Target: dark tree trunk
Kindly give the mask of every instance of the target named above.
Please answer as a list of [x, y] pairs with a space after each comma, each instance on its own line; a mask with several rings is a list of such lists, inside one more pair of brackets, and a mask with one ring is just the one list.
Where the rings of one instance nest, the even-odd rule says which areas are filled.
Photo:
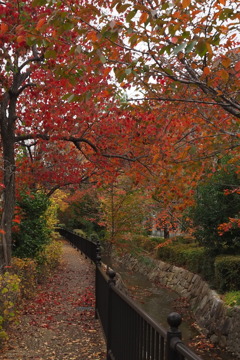
[[169, 237], [170, 236], [168, 227], [165, 227], [164, 230], [164, 239], [168, 239]]
[[15, 201], [15, 167], [14, 144], [14, 131], [16, 115], [16, 104], [17, 96], [14, 96], [9, 92], [3, 96], [1, 103], [0, 125], [3, 159], [3, 184], [4, 186], [2, 198], [2, 209], [1, 228], [4, 233], [2, 234], [0, 250], [0, 267], [5, 266], [10, 264], [11, 260], [12, 236], [12, 221], [14, 213]]

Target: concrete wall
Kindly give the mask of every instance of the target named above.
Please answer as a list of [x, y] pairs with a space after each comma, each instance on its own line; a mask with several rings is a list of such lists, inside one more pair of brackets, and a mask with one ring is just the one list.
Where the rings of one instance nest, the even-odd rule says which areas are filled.
[[205, 334], [210, 338], [211, 342], [219, 345], [220, 347], [225, 348], [232, 353], [236, 354], [236, 358], [240, 358], [240, 307], [230, 307], [226, 306], [217, 293], [209, 288], [208, 284], [202, 280], [200, 276], [192, 273], [187, 270], [165, 263], [159, 260], [154, 260], [150, 258], [139, 260], [128, 254], [116, 260], [130, 270], [136, 271], [148, 276], [149, 280], [155, 282], [159, 282], [168, 287], [173, 289], [183, 297], [187, 298], [196, 319], [197, 323]]

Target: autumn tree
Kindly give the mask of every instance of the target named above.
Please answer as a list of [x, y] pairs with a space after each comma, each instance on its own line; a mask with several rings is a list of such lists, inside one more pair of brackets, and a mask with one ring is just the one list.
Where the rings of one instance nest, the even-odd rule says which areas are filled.
[[[239, 160], [239, 81], [240, 69], [239, 46], [239, 23], [238, 2], [225, 0], [201, 1], [178, 0], [173, 2], [153, 0], [149, 1], [115, 1], [109, 2], [103, 1], [93, 2], [90, 9], [86, 9], [85, 15], [78, 13], [80, 22], [89, 26], [90, 31], [86, 37], [93, 50], [91, 54], [97, 61], [101, 60], [106, 67], [110, 67], [114, 70], [115, 78], [123, 89], [133, 87], [135, 95], [127, 99], [139, 113], [141, 108], [147, 110], [145, 119], [139, 122], [139, 136], [145, 143], [150, 141], [152, 145], [149, 149], [149, 155], [148, 169], [156, 180], [157, 195], [164, 207], [174, 211], [181, 211], [192, 201], [190, 198], [199, 179], [220, 166], [221, 157], [227, 153], [236, 164]], [[86, 15], [89, 11], [96, 14], [94, 22], [88, 22]], [[149, 112], [154, 112], [153, 121], [148, 124]], [[148, 132], [144, 134], [140, 130], [144, 127]]]
[[[88, 34], [88, 38], [96, 52], [105, 63], [111, 64], [114, 69], [116, 77], [120, 83], [130, 82], [143, 90], [144, 98], [152, 99], [157, 101], [186, 102], [197, 104], [202, 102], [206, 105], [217, 105], [221, 107], [228, 113], [239, 118], [239, 78], [240, 70], [239, 47], [239, 24], [238, 1], [224, 0], [201, 1], [197, 0], [179, 0], [172, 2], [155, 0], [143, 1], [122, 1], [116, 0], [111, 2], [102, 2], [105, 10], [100, 13], [96, 6], [95, 10], [100, 18], [96, 27], [92, 22], [87, 25], [93, 30]], [[87, 19], [82, 16], [81, 23], [87, 23]], [[189, 87], [195, 91], [188, 93]], [[166, 83], [167, 79], [172, 80]]]
[[[11, 255], [11, 230], [15, 199], [15, 176], [31, 187], [42, 187], [50, 194], [58, 187], [91, 179], [100, 185], [113, 177], [117, 178], [124, 168], [126, 176], [134, 174], [139, 182], [151, 175], [165, 189], [181, 174], [181, 185], [188, 174], [192, 180], [201, 168], [200, 175], [204, 173], [205, 162], [201, 164], [201, 159], [216, 158], [223, 152], [232, 151], [232, 158], [237, 159], [239, 104], [239, 50], [236, 37], [237, 15], [236, 3], [227, 0], [205, 1], [138, 1], [81, 1], [56, 2], [44, 0], [14, 1], [0, 1], [0, 39], [1, 43], [0, 64], [1, 91], [0, 98], [0, 119], [4, 190], [3, 195], [1, 263], [9, 263]], [[110, 76], [112, 68], [121, 87], [126, 88], [131, 84], [141, 90], [146, 101], [120, 107], [112, 93], [116, 85]], [[181, 168], [184, 162], [190, 162], [194, 166]]]
[[[32, 186], [43, 185], [50, 191], [54, 188], [74, 182], [78, 182], [95, 172], [94, 163], [89, 173], [88, 155], [97, 154], [98, 150], [94, 142], [92, 127], [99, 124], [104, 116], [105, 97], [109, 97], [108, 87], [105, 78], [108, 73], [100, 66], [93, 69], [84, 53], [87, 49], [87, 44], [83, 49], [82, 38], [78, 31], [74, 31], [74, 20], [65, 16], [69, 9], [69, 4], [39, 1], [31, 1], [21, 2], [17, 1], [1, 1], [0, 6], [1, 21], [0, 30], [1, 51], [0, 58], [1, 73], [0, 116], [1, 142], [3, 157], [3, 205], [1, 227], [3, 232], [1, 246], [1, 264], [9, 264], [11, 256], [11, 230], [15, 201], [16, 153], [17, 161], [24, 167], [23, 172], [19, 166], [17, 175], [22, 182], [28, 178], [26, 182]], [[59, 160], [66, 152], [68, 156], [59, 164]], [[90, 98], [93, 93], [97, 94], [94, 100]]]
[[134, 181], [133, 177], [122, 175], [107, 185], [103, 186], [99, 191], [99, 196], [103, 213], [103, 221], [106, 227], [108, 242], [109, 240], [110, 245], [117, 244], [122, 244], [122, 247], [135, 234], [141, 234], [148, 230], [147, 225], [149, 218], [151, 218], [151, 195]]

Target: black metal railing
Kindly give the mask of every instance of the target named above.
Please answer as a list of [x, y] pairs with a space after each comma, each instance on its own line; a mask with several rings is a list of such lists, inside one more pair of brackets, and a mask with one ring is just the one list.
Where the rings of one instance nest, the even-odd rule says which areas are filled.
[[68, 240], [71, 244], [92, 261], [96, 263], [97, 248], [98, 244], [91, 241], [85, 238], [80, 236], [73, 232], [62, 228], [56, 228], [56, 229], [60, 234], [62, 236]]
[[201, 360], [201, 358], [197, 355], [182, 342], [181, 337], [181, 333], [178, 328], [182, 321], [181, 316], [177, 313], [171, 313], [168, 317], [168, 321], [170, 328], [168, 331], [157, 323], [144, 311], [115, 285], [115, 271], [108, 271], [107, 275], [99, 263], [96, 267], [96, 312], [101, 322], [106, 340], [107, 346], [107, 360]]
[[184, 344], [181, 339], [181, 333], [178, 328], [182, 321], [181, 316], [177, 313], [171, 313], [168, 317], [169, 330], [168, 331], [158, 324], [154, 320], [115, 285], [115, 272], [111, 269], [104, 270], [101, 264], [100, 249], [99, 243], [94, 243], [75, 234], [66, 230], [61, 229], [57, 229], [62, 236], [63, 236], [88, 257], [96, 263], [96, 317], [100, 320], [105, 337], [107, 346], [107, 360], [203, 360]]

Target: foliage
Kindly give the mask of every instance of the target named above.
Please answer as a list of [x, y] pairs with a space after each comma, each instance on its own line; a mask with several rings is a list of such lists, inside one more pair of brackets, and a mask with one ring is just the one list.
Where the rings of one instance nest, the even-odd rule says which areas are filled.
[[203, 246], [211, 250], [216, 254], [227, 253], [234, 253], [240, 250], [240, 233], [238, 227], [230, 227], [227, 231], [219, 232], [219, 226], [224, 223], [228, 222], [230, 218], [238, 218], [240, 213], [240, 197], [238, 193], [230, 191], [229, 195], [225, 194], [228, 189], [234, 189], [239, 187], [240, 183], [239, 175], [230, 167], [216, 172], [213, 176], [207, 179], [198, 186], [196, 193], [196, 205], [190, 209], [189, 216], [193, 222], [193, 226], [195, 229], [194, 234], [199, 243]]
[[87, 237], [85, 232], [81, 229], [73, 229], [74, 233], [75, 233], [79, 236], [85, 238]]
[[57, 214], [59, 206], [57, 202], [54, 198], [51, 197], [49, 200], [49, 204], [45, 212], [46, 221], [46, 225], [48, 229], [52, 232], [52, 235], [54, 235], [54, 231], [56, 226], [57, 226], [58, 222]]
[[133, 235], [132, 240], [135, 246], [136, 246], [150, 252], [155, 252], [157, 247], [160, 244], [158, 243], [162, 243], [165, 241], [164, 238], [157, 237], [153, 237], [142, 235]]
[[[162, 226], [175, 226], [180, 223], [182, 211], [192, 203], [192, 193], [198, 181], [206, 172], [206, 167], [210, 173], [223, 153], [230, 152], [235, 163], [239, 158], [239, 127], [236, 120], [239, 116], [239, 40], [237, 36], [238, 16], [235, 2], [226, 0], [210, 2], [206, 0], [186, 0], [170, 2], [154, 0], [150, 2], [94, 0], [90, 2], [73, 0], [69, 2], [41, 0], [14, 1], [0, 2], [0, 41], [2, 51], [0, 57], [0, 74], [2, 86], [0, 93], [0, 123], [3, 165], [2, 177], [4, 182], [2, 221], [2, 237], [3, 251], [0, 255], [0, 263], [10, 263], [12, 243], [11, 233], [15, 198], [14, 190], [27, 186], [32, 189], [40, 188], [50, 195], [58, 188], [74, 185], [75, 189], [85, 183], [101, 186], [112, 183], [121, 173], [141, 186], [148, 203], [150, 191], [155, 194], [160, 204], [158, 223]], [[141, 92], [142, 101], [118, 101], [115, 92], [132, 86], [136, 98]], [[81, 228], [89, 234], [97, 229], [90, 226], [88, 219], [81, 218], [81, 223], [70, 223], [71, 228]], [[119, 210], [119, 228], [131, 228], [130, 217], [123, 220]], [[233, 229], [239, 224], [232, 218], [223, 223], [225, 228]], [[108, 228], [111, 239], [118, 228], [108, 218]]]
[[[130, 83], [134, 84], [144, 95], [140, 100], [148, 99], [156, 102], [165, 101], [171, 101], [178, 105], [178, 101], [195, 102], [195, 106], [200, 103], [210, 105], [219, 104], [225, 112], [240, 117], [238, 108], [239, 104], [239, 99], [236, 91], [239, 86], [239, 78], [240, 64], [238, 55], [239, 51], [237, 4], [233, 1], [220, 1], [210, 2], [206, 0], [187, 0], [170, 2], [154, 0], [150, 2], [139, 3], [133, 0], [116, 0], [108, 4], [104, 1], [104, 6], [109, 9], [101, 12], [98, 24], [102, 25], [95, 29], [90, 23], [92, 32], [87, 35], [93, 47], [96, 61], [100, 59], [103, 63], [114, 68], [116, 78], [124, 89]], [[189, 89], [194, 89], [188, 99]], [[87, 23], [87, 15], [84, 19]]]
[[20, 280], [17, 275], [7, 272], [3, 273], [5, 274], [0, 275], [0, 295], [1, 293], [0, 300], [0, 341], [8, 336], [7, 335], [6, 330], [9, 324], [17, 320], [17, 314], [18, 316], [17, 307], [19, 302], [20, 296], [20, 290], [19, 283], [20, 285]]
[[159, 248], [157, 253], [157, 257], [162, 260], [170, 263], [176, 266], [185, 267], [190, 271], [201, 275], [211, 284], [213, 284], [214, 265], [214, 258], [209, 255], [205, 248], [197, 246], [195, 243], [189, 244], [179, 243], [174, 240], [170, 244]]
[[54, 240], [49, 243], [50, 244], [45, 245], [43, 249], [38, 253], [36, 257], [37, 271], [37, 278], [39, 282], [43, 282], [46, 278], [50, 276], [56, 268], [60, 265], [61, 261], [62, 250], [62, 246], [61, 242]]
[[229, 306], [240, 306], [240, 291], [231, 291], [224, 294], [224, 302]]
[[141, 187], [136, 186], [130, 177], [120, 176], [108, 186], [103, 187], [100, 193], [101, 205], [103, 213], [103, 222], [105, 223], [107, 232], [106, 236], [112, 243], [117, 242], [121, 242], [129, 237], [131, 238], [134, 234], [142, 234], [145, 232], [148, 221], [151, 199], [148, 198], [147, 193], [142, 190]]
[[60, 264], [62, 251], [61, 242], [53, 241], [49, 244], [45, 245], [42, 251], [38, 255], [36, 259], [24, 258], [24, 259], [13, 257], [11, 266], [9, 267], [9, 271], [4, 273], [0, 277], [0, 344], [2, 339], [7, 338], [7, 329], [9, 324], [15, 321], [17, 321], [19, 304], [25, 299], [31, 298], [35, 295], [37, 284], [46, 280], [46, 277], [50, 276], [59, 264]]
[[58, 212], [58, 216], [61, 222], [65, 224], [68, 229], [72, 229], [82, 230], [84, 236], [89, 236], [93, 233], [101, 233], [104, 228], [101, 224], [100, 217], [101, 213], [100, 208], [100, 204], [96, 192], [85, 189], [85, 191], [76, 191], [65, 200], [68, 205], [68, 207]]
[[222, 292], [231, 291], [240, 289], [240, 256], [222, 256], [217, 256], [214, 264], [215, 268], [215, 275], [217, 288]]
[[49, 204], [49, 200], [46, 195], [40, 192], [34, 192], [30, 193], [26, 193], [22, 194], [21, 199], [17, 202], [21, 212], [21, 221], [19, 227], [19, 231], [14, 234], [14, 256], [24, 258], [32, 258], [36, 256], [50, 240], [50, 231], [47, 225], [46, 212], [48, 208]]
[[12, 265], [11, 271], [12, 273], [17, 275], [20, 280], [20, 284], [19, 285], [21, 293], [21, 297], [26, 299], [31, 298], [34, 294], [36, 289], [37, 283], [37, 265], [35, 260], [28, 258], [23, 259], [15, 257], [13, 257], [12, 260], [11, 267]]

